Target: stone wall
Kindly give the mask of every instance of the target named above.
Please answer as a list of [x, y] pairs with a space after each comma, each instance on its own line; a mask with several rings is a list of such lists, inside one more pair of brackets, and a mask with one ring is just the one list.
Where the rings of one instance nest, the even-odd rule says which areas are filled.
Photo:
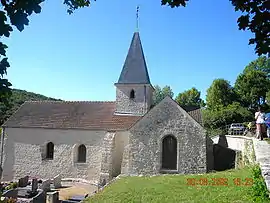
[[101, 171], [99, 183], [101, 184], [105, 184], [111, 180], [112, 179], [113, 165], [113, 155], [115, 147], [115, 133], [113, 132], [108, 132], [105, 137], [102, 144], [103, 148], [102, 153], [101, 167]]
[[117, 132], [115, 136], [115, 141], [113, 155], [113, 163], [112, 176], [115, 177], [121, 174], [121, 167], [123, 158], [123, 154], [124, 148], [128, 143], [129, 137], [128, 131], [124, 131], [120, 132]]
[[204, 173], [207, 171], [206, 144], [206, 136], [203, 128], [169, 97], [167, 97], [156, 106], [137, 123], [130, 129], [129, 145], [126, 146], [124, 153], [124, 158], [122, 166], [122, 173], [131, 175], [146, 174], [153, 174], [160, 173], [161, 169], [162, 155], [162, 140], [165, 135], [173, 135], [177, 140], [177, 168], [176, 173]]
[[128, 140], [129, 136], [127, 131], [120, 131], [118, 132], [108, 132], [105, 137], [103, 143], [103, 149], [101, 167], [100, 181], [99, 182], [101, 185], [107, 183], [115, 177], [121, 174], [121, 166], [122, 164], [124, 147], [128, 144]]
[[[233, 150], [237, 151], [241, 151], [241, 161], [242, 161], [244, 165], [255, 162], [255, 154], [253, 146], [253, 142], [252, 138], [243, 136], [224, 135], [216, 137], [213, 140], [215, 144], [217, 144], [224, 147], [227, 147]], [[237, 163], [238, 165], [240, 164], [238, 163]]]
[[[51, 178], [59, 174], [64, 178], [72, 177], [73, 178], [82, 178], [96, 182], [99, 180], [103, 148], [102, 145], [106, 132], [102, 131], [70, 130], [40, 129], [36, 128], [31, 129], [23, 128], [7, 128], [6, 131], [7, 136], [5, 141], [4, 148], [3, 177], [6, 181], [19, 178], [27, 175], [45, 179], [47, 178]], [[49, 142], [54, 142], [54, 160], [43, 160], [42, 157], [43, 145]], [[85, 145], [87, 150], [86, 155], [86, 163], [77, 163], [75, 157], [77, 147], [81, 143]]]
[[214, 152], [213, 143], [214, 143], [210, 137], [206, 136], [206, 140], [207, 156], [207, 172], [209, 172], [213, 170], [214, 168]]
[[[147, 85], [146, 86], [146, 104], [145, 101], [145, 95], [144, 85], [136, 84], [138, 85], [127, 85], [129, 84], [122, 85], [118, 84], [117, 86], [116, 84], [116, 112], [119, 113], [127, 113], [132, 114], [143, 115], [149, 110], [152, 103], [152, 94], [153, 94], [151, 86]], [[130, 94], [130, 91], [133, 89], [135, 92], [135, 96], [134, 100], [129, 98]]]

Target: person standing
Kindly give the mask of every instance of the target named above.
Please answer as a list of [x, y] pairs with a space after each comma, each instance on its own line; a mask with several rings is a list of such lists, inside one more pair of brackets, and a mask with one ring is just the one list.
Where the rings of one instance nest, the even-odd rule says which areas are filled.
[[260, 106], [259, 108], [258, 106], [258, 110], [255, 114], [256, 126], [256, 138], [262, 140], [263, 140], [263, 136], [265, 131], [265, 123], [264, 125], [265, 119], [265, 114]]

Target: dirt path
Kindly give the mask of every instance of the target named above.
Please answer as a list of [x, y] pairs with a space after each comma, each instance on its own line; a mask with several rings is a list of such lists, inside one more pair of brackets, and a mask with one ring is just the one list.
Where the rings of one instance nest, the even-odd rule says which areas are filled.
[[64, 187], [56, 190], [59, 191], [59, 199], [64, 200], [65, 200], [73, 196], [78, 195], [83, 195], [90, 194], [97, 190], [97, 188], [96, 186], [84, 183], [70, 182], [72, 183], [62, 183], [63, 186]]

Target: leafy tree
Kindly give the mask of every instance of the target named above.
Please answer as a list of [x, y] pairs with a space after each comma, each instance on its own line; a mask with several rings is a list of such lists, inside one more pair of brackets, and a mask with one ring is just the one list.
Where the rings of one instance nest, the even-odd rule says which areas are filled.
[[203, 110], [202, 111], [204, 125], [207, 129], [211, 129], [211, 130], [220, 128], [224, 127], [229, 124], [236, 122], [236, 123], [240, 123], [244, 122], [251, 121], [255, 118], [253, 118], [253, 113], [248, 110], [248, 109], [244, 107], [238, 102], [233, 102], [233, 103], [221, 108], [218, 110], [211, 110], [207, 108]]
[[156, 85], [154, 88], [155, 90], [153, 94], [153, 105], [156, 105], [157, 104], [167, 96], [171, 96], [169, 97], [173, 98], [174, 94], [171, 88], [169, 88], [171, 87], [167, 85], [162, 88], [160, 86]]
[[[258, 55], [267, 54], [269, 55], [270, 51], [270, 46], [269, 33], [270, 27], [269, 22], [269, 2], [266, 0], [230, 0], [236, 11], [240, 11], [244, 14], [238, 18], [238, 26], [241, 31], [247, 29], [254, 33], [256, 37], [249, 39], [249, 44], [255, 44], [256, 46], [255, 50]], [[13, 31], [13, 25], [20, 31], [24, 30], [24, 26], [29, 24], [29, 20], [28, 17], [34, 13], [41, 13], [41, 3], [46, 0], [0, 0], [0, 8], [3, 10], [0, 10], [0, 37], [9, 37], [11, 32]], [[10, 66], [7, 60], [6, 53], [7, 46], [0, 41], [0, 102], [6, 101], [8, 96], [10, 96], [10, 89], [11, 83], [9, 83], [7, 79], [4, 79], [3, 75], [6, 74], [7, 68]], [[64, 4], [68, 7], [67, 12], [70, 14], [74, 12], [78, 8], [90, 6], [90, 0], [64, 0]], [[184, 6], [185, 8], [187, 0], [161, 0], [161, 5], [168, 5], [173, 8], [174, 7]]]
[[235, 89], [238, 95], [240, 96], [242, 105], [243, 105], [249, 108], [253, 109], [257, 108], [258, 105], [261, 105], [265, 103], [266, 98], [266, 94], [268, 91], [270, 86], [270, 82], [265, 72], [258, 70], [249, 70], [239, 75], [235, 83]]
[[[23, 30], [25, 26], [29, 24], [29, 20], [28, 17], [34, 13], [41, 13], [41, 4], [45, 0], [0, 0], [0, 40], [3, 37], [10, 37], [10, 35], [13, 30], [14, 25], [19, 31]], [[3, 77], [7, 72], [7, 70], [10, 66], [6, 56], [6, 52], [7, 46], [0, 41], [0, 102], [6, 104], [8, 101], [8, 99], [11, 95], [11, 89], [10, 91], [11, 84], [8, 80]], [[64, 0], [64, 4], [68, 6], [67, 12], [71, 14], [75, 10], [78, 8], [88, 6], [90, 5], [90, 0]]]
[[219, 109], [227, 106], [236, 100], [235, 94], [233, 89], [228, 81], [224, 79], [215, 79], [210, 87], [208, 88], [206, 98], [206, 105], [209, 110], [219, 110]]
[[269, 90], [266, 94], [266, 102], [269, 106], [270, 104], [270, 92]]
[[200, 107], [204, 105], [203, 103], [204, 103], [202, 99], [200, 97], [200, 91], [199, 91], [194, 87], [192, 87], [192, 88], [181, 93], [179, 93], [175, 99], [178, 104], [183, 107], [187, 107], [189, 106], [196, 107]]
[[270, 75], [270, 58], [266, 57], [267, 56], [263, 56], [261, 57], [257, 57], [259, 58], [255, 60], [250, 63], [245, 68], [243, 72], [244, 73], [245, 73], [251, 70], [257, 70], [265, 72], [267, 75], [269, 79]]

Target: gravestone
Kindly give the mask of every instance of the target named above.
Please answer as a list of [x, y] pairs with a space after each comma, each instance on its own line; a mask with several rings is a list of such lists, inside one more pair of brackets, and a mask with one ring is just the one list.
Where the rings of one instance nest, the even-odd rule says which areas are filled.
[[19, 179], [18, 186], [19, 187], [26, 187], [28, 184], [29, 176], [25, 176], [25, 177]]
[[48, 192], [46, 198], [46, 203], [58, 203], [59, 201], [59, 192], [55, 191], [53, 192]]
[[0, 180], [2, 178], [2, 174], [3, 170], [1, 166], [0, 167]]
[[43, 181], [41, 186], [40, 189], [41, 189], [45, 192], [49, 191], [50, 189], [51, 180], [50, 179], [46, 179], [48, 180]]
[[62, 176], [58, 175], [53, 178], [53, 182], [55, 189], [60, 188], [62, 187], [61, 182], [61, 177]]
[[32, 178], [32, 192], [35, 193], [37, 192], [38, 186], [38, 181], [35, 177], [33, 180]]
[[7, 191], [2, 194], [2, 196], [10, 198], [17, 198], [18, 196], [18, 189], [16, 188], [17, 189], [12, 189]]

